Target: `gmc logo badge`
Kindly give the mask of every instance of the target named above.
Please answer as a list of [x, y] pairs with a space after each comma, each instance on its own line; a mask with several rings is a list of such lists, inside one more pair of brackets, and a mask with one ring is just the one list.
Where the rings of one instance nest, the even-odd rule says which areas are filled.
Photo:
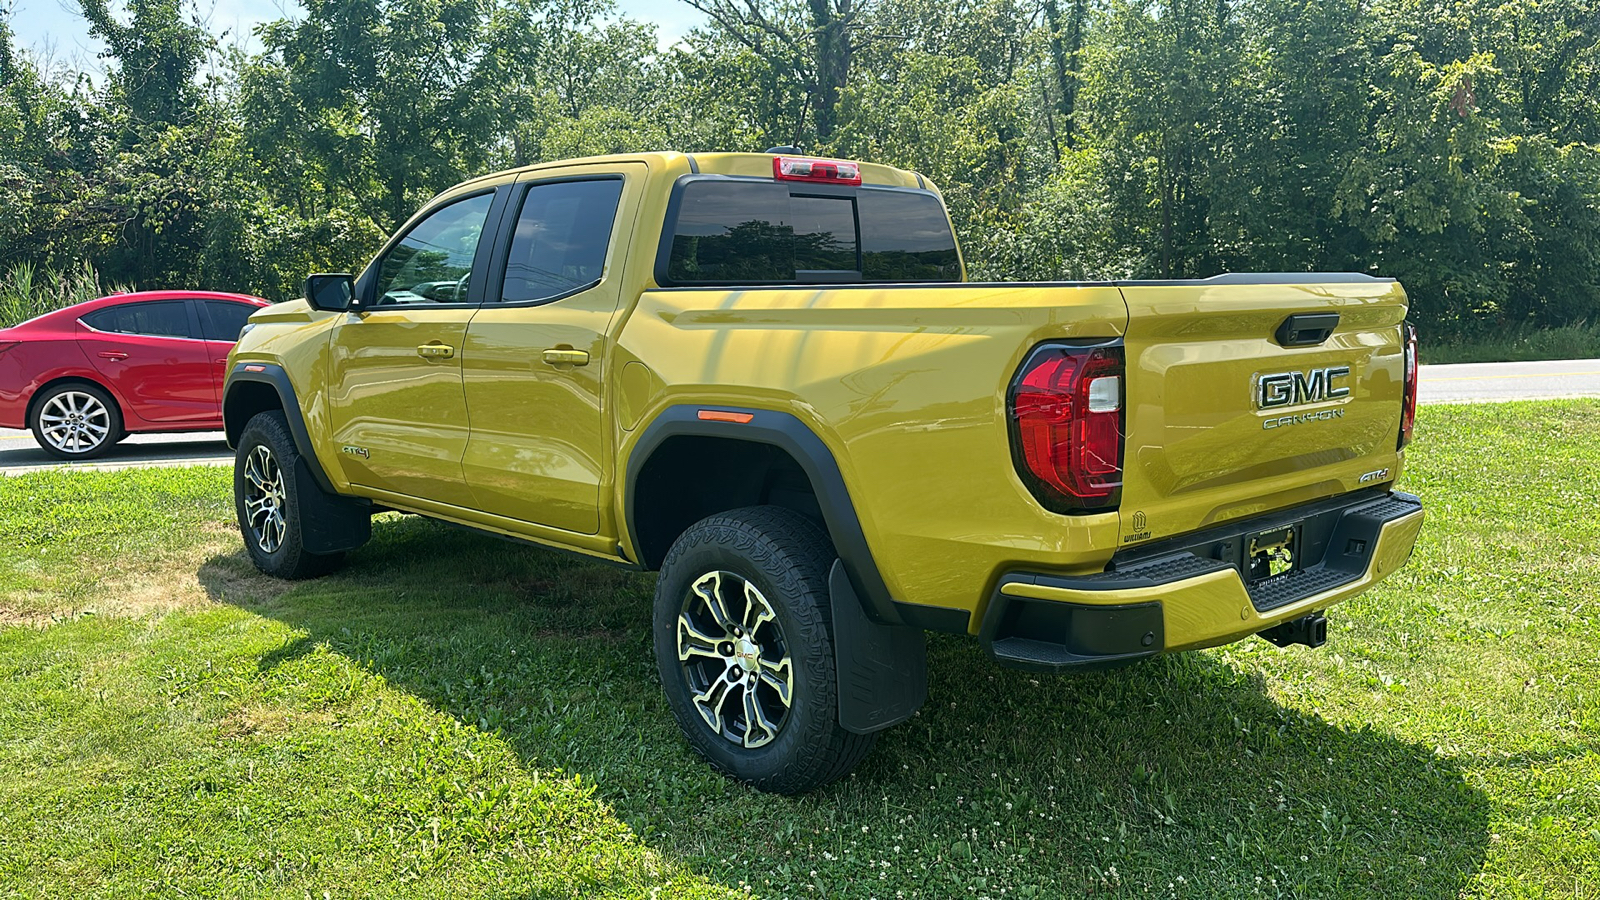
[[1346, 378], [1352, 373], [1350, 367], [1346, 365], [1291, 372], [1257, 375], [1255, 381], [1254, 399], [1258, 409], [1275, 409], [1343, 398], [1349, 395], [1351, 389], [1346, 385], [1335, 385], [1336, 381]]

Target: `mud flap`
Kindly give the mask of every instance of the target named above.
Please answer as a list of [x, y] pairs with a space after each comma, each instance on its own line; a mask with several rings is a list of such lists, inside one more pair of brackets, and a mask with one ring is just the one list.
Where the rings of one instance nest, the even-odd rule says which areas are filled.
[[926, 645], [924, 632], [917, 627], [881, 625], [868, 619], [840, 560], [834, 561], [829, 578], [838, 687], [839, 719], [844, 729], [857, 734], [871, 733], [907, 720], [927, 698]]
[[372, 508], [369, 501], [329, 494], [319, 487], [305, 459], [302, 455], [297, 460], [294, 468], [301, 525], [301, 539], [306, 551], [317, 554], [327, 554], [359, 548], [370, 540]]

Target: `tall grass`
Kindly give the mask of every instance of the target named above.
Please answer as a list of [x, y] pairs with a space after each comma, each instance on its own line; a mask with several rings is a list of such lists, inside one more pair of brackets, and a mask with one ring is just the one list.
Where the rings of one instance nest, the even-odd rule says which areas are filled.
[[36, 268], [32, 263], [22, 262], [0, 276], [0, 328], [11, 326], [51, 311], [109, 294], [128, 290], [122, 287], [102, 288], [98, 274], [90, 263], [84, 262], [79, 267], [59, 270]]
[[1424, 337], [1419, 350], [1422, 363], [1431, 364], [1600, 358], [1600, 325], [1581, 321], [1557, 328], [1529, 328], [1510, 330], [1498, 336], [1430, 344]]

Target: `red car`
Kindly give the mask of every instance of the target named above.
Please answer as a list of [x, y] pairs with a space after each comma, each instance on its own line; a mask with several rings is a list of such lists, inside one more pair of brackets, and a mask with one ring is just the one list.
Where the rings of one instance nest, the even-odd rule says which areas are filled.
[[0, 332], [0, 427], [31, 429], [41, 448], [55, 457], [72, 460], [97, 457], [130, 433], [221, 430], [220, 396], [226, 372], [226, 359], [251, 313], [269, 304], [263, 299], [236, 294], [190, 291], [154, 291], [116, 295], [92, 300], [46, 314]]

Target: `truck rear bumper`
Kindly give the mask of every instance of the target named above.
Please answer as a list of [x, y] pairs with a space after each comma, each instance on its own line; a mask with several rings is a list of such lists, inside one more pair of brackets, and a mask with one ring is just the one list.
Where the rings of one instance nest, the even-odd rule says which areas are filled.
[[[1042, 672], [1111, 666], [1160, 653], [1222, 645], [1346, 600], [1394, 572], [1408, 560], [1422, 525], [1423, 511], [1419, 498], [1397, 491], [1342, 497], [1210, 529], [1116, 557], [1107, 573], [1075, 577], [1016, 572], [1002, 576], [989, 602], [979, 635], [984, 647], [1000, 663]], [[1292, 528], [1302, 561], [1293, 571], [1247, 583], [1248, 545], [1256, 535]]]

